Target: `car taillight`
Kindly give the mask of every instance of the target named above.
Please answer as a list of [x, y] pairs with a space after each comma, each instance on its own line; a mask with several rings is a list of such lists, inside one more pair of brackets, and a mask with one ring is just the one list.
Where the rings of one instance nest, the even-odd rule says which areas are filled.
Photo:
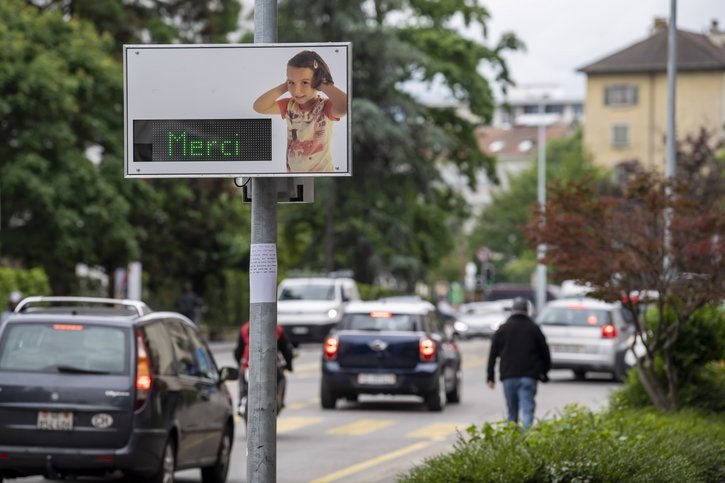
[[141, 409], [148, 398], [152, 387], [152, 373], [150, 361], [143, 336], [141, 331], [137, 329], [136, 332], [136, 379], [135, 384], [136, 392], [134, 409], [137, 410]]
[[436, 348], [435, 343], [432, 339], [428, 338], [421, 338], [419, 344], [419, 354], [421, 362], [429, 362], [435, 359], [436, 353]]
[[617, 331], [616, 327], [612, 324], [607, 324], [603, 326], [602, 325], [601, 332], [602, 338], [613, 338], [617, 337]]
[[326, 338], [324, 345], [324, 355], [327, 360], [335, 360], [337, 356], [339, 347], [339, 340], [335, 337], [331, 336]]

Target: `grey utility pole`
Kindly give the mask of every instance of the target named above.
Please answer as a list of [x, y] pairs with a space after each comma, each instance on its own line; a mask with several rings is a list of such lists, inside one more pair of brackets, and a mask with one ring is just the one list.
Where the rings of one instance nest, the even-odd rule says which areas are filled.
[[[540, 102], [539, 110], [540, 118], [538, 126], [538, 191], [538, 202], [540, 207], [542, 218], [544, 214], [546, 199], [546, 138], [545, 107], [545, 96]], [[545, 255], [545, 245], [540, 243], [537, 247], [536, 286], [536, 309], [537, 313], [542, 310], [546, 302], [547, 274], [546, 265], [543, 264], [543, 259]]]
[[[670, 16], [668, 26], [668, 60], [667, 64], [668, 98], [667, 123], [665, 177], [667, 183], [671, 183], [674, 179], [676, 167], [676, 133], [675, 128], [676, 106], [677, 49], [677, 25], [676, 18], [677, 4], [676, 0], [670, 0]], [[666, 277], [671, 265], [671, 235], [670, 228], [672, 216], [672, 211], [669, 207], [665, 209], [664, 218], [664, 256], [663, 267]], [[671, 186], [666, 185], [666, 194], [668, 201], [672, 196]]]
[[[250, 297], [250, 338], [247, 425], [247, 483], [272, 483], [276, 481], [276, 365], [277, 351], [276, 330], [277, 308], [275, 294], [265, 293], [266, 297], [257, 298], [260, 302]], [[252, 214], [250, 264], [250, 287], [253, 282], [251, 266], [264, 265], [269, 279], [276, 281], [277, 198], [275, 177], [254, 177], [252, 181]], [[254, 15], [254, 43], [275, 43], [277, 39], [277, 0], [255, 0]]]

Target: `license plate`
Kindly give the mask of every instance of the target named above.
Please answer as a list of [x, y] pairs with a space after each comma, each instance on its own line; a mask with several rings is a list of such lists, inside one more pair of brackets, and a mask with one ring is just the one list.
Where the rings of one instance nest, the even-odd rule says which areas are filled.
[[575, 353], [584, 352], [584, 348], [582, 346], [570, 345], [554, 345], [550, 347], [552, 352]]
[[297, 334], [307, 334], [308, 332], [308, 328], [306, 327], [293, 327], [292, 329], [292, 333]]
[[69, 411], [60, 412], [38, 411], [37, 428], [44, 430], [51, 430], [68, 431], [73, 430], [73, 413]]
[[359, 374], [357, 378], [358, 383], [362, 385], [394, 385], [396, 382], [396, 376], [393, 374]]

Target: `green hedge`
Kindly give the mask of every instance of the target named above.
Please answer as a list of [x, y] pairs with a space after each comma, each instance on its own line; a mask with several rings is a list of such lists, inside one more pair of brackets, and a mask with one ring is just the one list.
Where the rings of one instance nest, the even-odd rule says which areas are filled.
[[0, 267], [0, 301], [1, 303], [0, 310], [4, 310], [10, 294], [14, 291], [20, 291], [24, 296], [37, 295], [51, 295], [51, 290], [48, 278], [43, 268], [21, 269], [4, 267]]
[[507, 422], [468, 427], [465, 435], [461, 434], [451, 453], [432, 458], [396, 480], [401, 483], [484, 482], [716, 482], [725, 481], [725, 415], [688, 412], [664, 414], [649, 410], [594, 413], [580, 406], [568, 406], [559, 418], [539, 422], [527, 431]]

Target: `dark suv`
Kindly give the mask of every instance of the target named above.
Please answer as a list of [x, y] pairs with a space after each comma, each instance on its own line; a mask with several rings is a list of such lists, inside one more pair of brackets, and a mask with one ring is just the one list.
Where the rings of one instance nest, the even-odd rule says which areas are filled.
[[15, 311], [0, 327], [0, 478], [42, 475], [48, 478], [88, 475], [127, 475], [130, 481], [172, 483], [175, 470], [199, 467], [204, 483], [223, 483], [226, 479], [234, 433], [233, 403], [224, 381], [237, 379], [238, 369], [230, 367], [218, 368], [212, 355], [194, 323], [182, 315], [171, 312], [153, 312], [141, 301], [76, 297], [29, 297], [20, 302]]

